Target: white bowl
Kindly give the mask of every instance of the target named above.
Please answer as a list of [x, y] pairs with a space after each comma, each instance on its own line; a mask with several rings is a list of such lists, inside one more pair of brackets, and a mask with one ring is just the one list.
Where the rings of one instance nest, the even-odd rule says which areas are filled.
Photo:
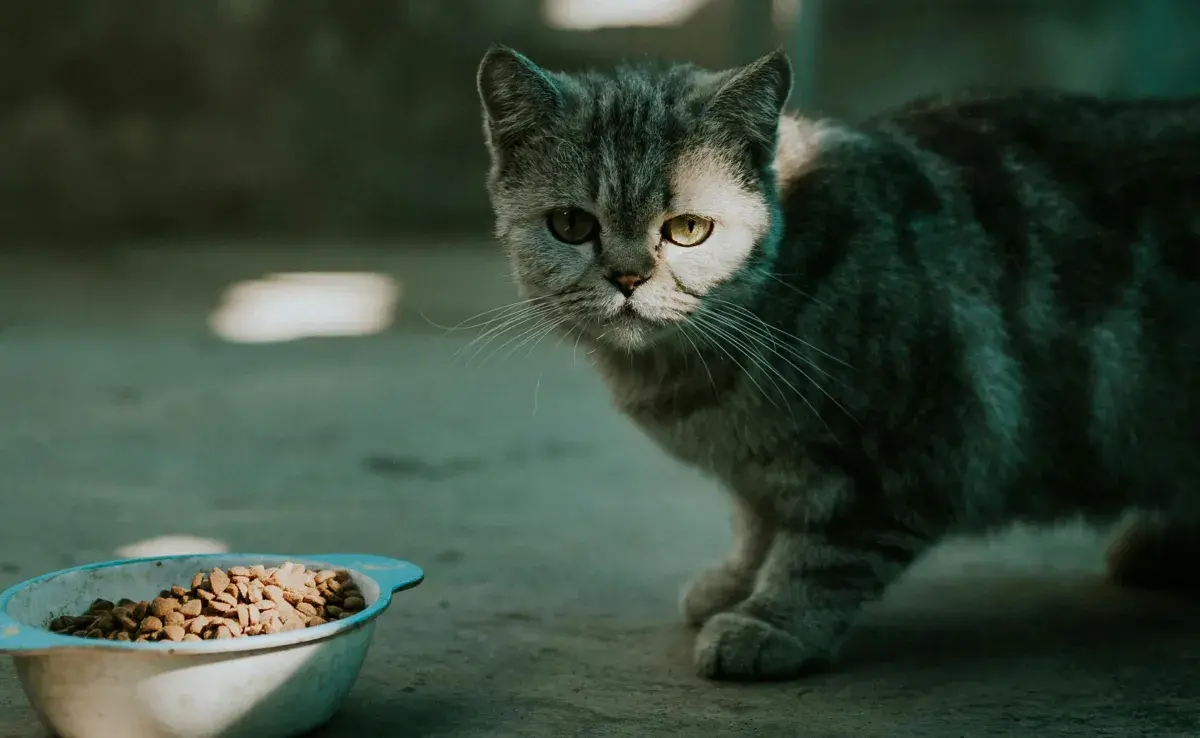
[[[232, 553], [144, 558], [97, 563], [55, 572], [22, 582], [0, 594], [0, 652], [12, 655], [23, 689], [45, 726], [63, 738], [283, 738], [308, 732], [333, 717], [356, 680], [374, 632], [375, 619], [389, 606], [392, 594], [415, 586], [423, 580], [422, 569], [406, 561], [363, 555], [286, 556]], [[230, 639], [183, 642], [127, 642], [86, 639], [53, 633], [45, 628], [54, 616], [82, 614], [95, 599], [153, 599], [161, 590], [189, 582], [195, 573], [218, 567], [261, 565], [274, 567], [291, 560], [313, 569], [347, 569], [361, 590], [368, 607], [350, 618], [290, 632]]]

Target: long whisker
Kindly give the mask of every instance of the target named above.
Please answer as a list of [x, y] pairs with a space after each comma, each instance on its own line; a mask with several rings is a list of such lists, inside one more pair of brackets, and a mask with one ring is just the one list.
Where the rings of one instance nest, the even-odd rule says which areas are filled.
[[[697, 326], [703, 328], [728, 342], [736, 348], [739, 347], [736, 338], [731, 337], [728, 332], [708, 319], [713, 316], [694, 315], [693, 320]], [[762, 396], [775, 407], [779, 410], [779, 406], [753, 376], [753, 374], [742, 367], [743, 373], [759, 391]], [[734, 364], [741, 365], [720, 342], [714, 341], [713, 345], [720, 349]], [[761, 357], [747, 353], [743, 346], [740, 351], [752, 362], [761, 367]], [[777, 392], [786, 400], [786, 396], [769, 375], [764, 375], [774, 385]]]
[[[448, 332], [483, 327], [503, 318], [507, 311], [512, 311], [523, 306], [529, 306], [550, 299], [554, 295], [544, 295], [519, 301], [488, 310], [467, 318], [453, 326], [443, 326], [433, 321], [424, 314], [423, 310], [418, 314], [431, 326]], [[486, 316], [495, 316], [490, 319], [477, 323], [471, 323]]]
[[688, 325], [685, 321], [679, 324], [682, 334], [692, 346], [704, 369], [710, 381], [710, 384], [715, 394], [717, 391], [715, 380], [701, 350], [695, 341], [691, 336], [688, 329]]
[[[815, 387], [821, 392], [854, 422], [859, 422], [849, 410], [843, 405], [812, 376], [786, 356], [778, 351], [778, 344], [774, 341], [774, 337], [756, 331], [735, 316], [723, 316], [728, 320], [741, 324], [745, 330], [745, 334], [748, 338], [777, 356], [798, 373], [809, 383]], [[772, 340], [771, 346], [767, 344], [764, 338]], [[829, 375], [822, 370], [822, 374]], [[812, 366], [820, 371], [819, 367]]]
[[[745, 307], [728, 301], [710, 297], [713, 302], [726, 306], [752, 319], [766, 330], [777, 334], [790, 341], [794, 341], [848, 368], [852, 368], [847, 362], [784, 330], [765, 321]], [[811, 364], [811, 359], [804, 357], [798, 357], [803, 359]]]
[[532, 320], [539, 321], [553, 310], [553, 306], [545, 305], [540, 305], [530, 308], [526, 308], [514, 315], [510, 316], [499, 325], [491, 328], [455, 352], [454, 357], [456, 357], [476, 344], [480, 344], [467, 362], [467, 366], [493, 341], [508, 332], [526, 325]]
[[[519, 349], [523, 345], [534, 337], [540, 335], [542, 331], [546, 328], [546, 322], [543, 315], [539, 315], [534, 318], [533, 325], [525, 328], [517, 334], [489, 352], [480, 363], [481, 366], [498, 353], [516, 342], [513, 350]], [[507, 358], [508, 354], [504, 356]]]

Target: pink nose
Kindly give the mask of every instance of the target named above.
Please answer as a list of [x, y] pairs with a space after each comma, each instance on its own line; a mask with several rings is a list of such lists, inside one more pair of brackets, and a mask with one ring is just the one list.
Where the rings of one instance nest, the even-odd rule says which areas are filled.
[[609, 280], [616, 286], [627, 296], [631, 295], [635, 288], [646, 281], [646, 277], [642, 275], [630, 273], [612, 275]]

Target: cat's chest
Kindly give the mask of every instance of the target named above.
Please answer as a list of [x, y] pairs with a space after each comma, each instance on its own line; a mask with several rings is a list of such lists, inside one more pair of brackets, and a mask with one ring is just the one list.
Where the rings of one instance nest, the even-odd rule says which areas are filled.
[[731, 483], [763, 466], [772, 464], [794, 441], [793, 428], [788, 425], [785, 411], [747, 401], [733, 387], [721, 392], [706, 391], [701, 387], [689, 388], [688, 392], [673, 386], [667, 391], [617, 395], [618, 408], [665, 451], [679, 460]]

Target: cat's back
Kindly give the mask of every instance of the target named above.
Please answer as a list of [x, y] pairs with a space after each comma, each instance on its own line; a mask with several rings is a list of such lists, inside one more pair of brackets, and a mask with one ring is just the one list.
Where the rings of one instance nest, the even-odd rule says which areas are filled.
[[[1096, 471], [1097, 483], [1118, 478], [1147, 497], [1162, 492], [1171, 497], [1194, 484], [1200, 437], [1194, 418], [1200, 411], [1200, 386], [1194, 379], [1200, 364], [1200, 98], [1169, 100], [1106, 100], [1083, 95], [1031, 91], [1008, 94], [953, 96], [920, 100], [872, 119], [860, 129], [905, 152], [936, 190], [960, 237], [931, 252], [968, 267], [939, 273], [948, 280], [979, 280], [991, 313], [1000, 316], [997, 351], [1010, 358], [1021, 384], [1027, 458], [1038, 458], [1042, 478]], [[977, 393], [987, 393], [987, 383], [978, 379]]]

